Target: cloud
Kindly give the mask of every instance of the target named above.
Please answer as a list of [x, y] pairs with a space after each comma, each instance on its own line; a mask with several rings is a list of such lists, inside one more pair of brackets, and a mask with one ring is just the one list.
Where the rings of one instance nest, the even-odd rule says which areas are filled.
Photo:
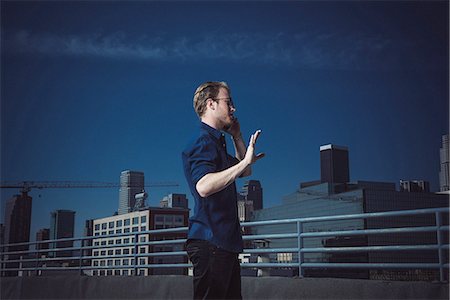
[[216, 59], [241, 63], [262, 65], [295, 66], [316, 69], [330, 68], [355, 69], [392, 67], [396, 65], [405, 52], [398, 48], [399, 42], [393, 43], [390, 39], [380, 36], [371, 36], [355, 33], [342, 34], [332, 33], [299, 33], [295, 34], [277, 33], [241, 33], [211, 34], [174, 37], [165, 35], [132, 37], [123, 32], [108, 34], [70, 35], [65, 36], [52, 34], [34, 33], [23, 30], [8, 33], [4, 35], [4, 49], [11, 52], [18, 53], [88, 57], [97, 57], [113, 59], [134, 59], [166, 62], [168, 61], [185, 62]]

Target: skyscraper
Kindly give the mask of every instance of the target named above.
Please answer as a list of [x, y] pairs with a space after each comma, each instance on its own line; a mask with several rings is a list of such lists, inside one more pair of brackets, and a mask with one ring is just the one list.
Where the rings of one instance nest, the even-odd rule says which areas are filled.
[[243, 185], [241, 195], [245, 197], [243, 198], [248, 201], [252, 201], [254, 210], [259, 210], [263, 208], [263, 190], [259, 181], [257, 180], [249, 180]]
[[[29, 242], [30, 234], [31, 217], [32, 203], [32, 198], [25, 191], [20, 195], [14, 195], [11, 199], [7, 201], [6, 205], [5, 214], [5, 244], [27, 242]], [[22, 246], [14, 248], [16, 250], [28, 250], [28, 246]]]
[[[53, 239], [74, 238], [75, 211], [67, 210], [57, 210], [51, 213], [50, 236], [51, 241]], [[73, 247], [73, 241], [62, 241], [60, 242], [52, 243], [50, 248], [69, 248]], [[51, 256], [72, 256], [72, 251], [59, 251], [57, 252], [53, 252]]]
[[[119, 203], [118, 214], [125, 214], [133, 211], [135, 206], [136, 200], [135, 198], [136, 194], [142, 193], [144, 190], [144, 172], [126, 170], [126, 171], [121, 172], [120, 180]], [[143, 202], [141, 206], [144, 206]]]
[[349, 173], [349, 168], [348, 149], [347, 147], [328, 144], [320, 147], [320, 156], [321, 178], [321, 182], [324, 183], [328, 182], [331, 186], [337, 183], [345, 183], [349, 182], [350, 178]]
[[[7, 201], [5, 212], [4, 243], [9, 244], [29, 242], [30, 238], [31, 213], [32, 207], [32, 197], [28, 196], [27, 192], [23, 191], [20, 195], [15, 195]], [[15, 268], [19, 266], [18, 262], [9, 263], [9, 262], [1, 266], [5, 269], [2, 272], [2, 276], [18, 276], [18, 271], [6, 271], [6, 269]], [[27, 245], [21, 245], [19, 246], [11, 246], [3, 250], [12, 251], [27, 251], [30, 247]], [[20, 258], [21, 254], [9, 254], [3, 258], [7, 260], [16, 260]]]
[[440, 149], [440, 169], [439, 176], [440, 186], [440, 190], [441, 192], [448, 191], [450, 190], [450, 186], [449, 179], [450, 175], [449, 166], [449, 134], [447, 134], [442, 136], [442, 145]]

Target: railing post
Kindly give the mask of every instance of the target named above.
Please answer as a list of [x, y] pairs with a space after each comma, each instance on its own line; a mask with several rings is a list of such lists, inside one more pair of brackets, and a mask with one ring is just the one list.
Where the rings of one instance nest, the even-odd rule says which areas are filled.
[[138, 237], [139, 237], [138, 233], [135, 234], [134, 247], [134, 259], [133, 257], [134, 263], [134, 276], [137, 276], [138, 270], [137, 262], [138, 248], [139, 248], [138, 245], [139, 242]]
[[41, 244], [37, 243], [35, 245], [35, 249], [36, 253], [35, 251], [36, 263], [36, 276], [39, 276], [39, 264], [40, 254], [39, 250], [40, 250], [38, 245], [39, 245]]
[[83, 274], [83, 268], [82, 270], [83, 262], [83, 258], [84, 254], [83, 251], [84, 241], [85, 241], [82, 237], [80, 240], [80, 252], [79, 256], [80, 254], [79, 261], [79, 275], [82, 276]]
[[442, 282], [445, 280], [444, 275], [444, 255], [443, 246], [442, 235], [442, 231], [440, 227], [442, 226], [442, 222], [441, 213], [439, 212], [435, 212], [436, 224], [437, 229], [436, 231], [437, 237], [438, 253], [439, 261], [440, 281]]
[[0, 277], [2, 277], [6, 275], [5, 271], [6, 263], [4, 261], [5, 257], [4, 252], [6, 252], [6, 247], [2, 245], [0, 245], [0, 251], [1, 255], [0, 256], [0, 260], [3, 262], [0, 265]]
[[303, 271], [302, 267], [303, 259], [302, 249], [303, 247], [302, 238], [301, 236], [303, 227], [301, 222], [299, 221], [297, 221], [297, 236], [298, 246], [298, 263], [299, 273], [299, 277], [303, 277]]

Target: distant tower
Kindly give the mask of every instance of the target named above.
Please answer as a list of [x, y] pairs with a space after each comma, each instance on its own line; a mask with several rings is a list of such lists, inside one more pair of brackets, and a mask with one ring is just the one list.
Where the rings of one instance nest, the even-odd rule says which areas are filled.
[[449, 177], [450, 177], [449, 166], [449, 134], [447, 134], [442, 136], [442, 145], [440, 149], [440, 169], [439, 176], [440, 186], [440, 190], [441, 192], [448, 191], [450, 190]]
[[[32, 209], [32, 198], [25, 191], [20, 195], [14, 195], [11, 199], [7, 201], [6, 205], [5, 214], [5, 232], [4, 234], [5, 244], [16, 243], [29, 242], [30, 238], [31, 213]], [[10, 250], [28, 250], [28, 246], [18, 246], [13, 248], [11, 246]]]
[[327, 182], [331, 184], [336, 183], [346, 183], [350, 181], [349, 170], [349, 166], [348, 149], [347, 147], [328, 144], [320, 147], [320, 153], [321, 175], [321, 182], [323, 183]]
[[243, 198], [248, 201], [252, 201], [254, 210], [258, 210], [263, 209], [263, 190], [259, 181], [257, 180], [249, 180], [243, 185], [241, 195], [245, 197]]
[[144, 172], [126, 170], [126, 171], [121, 172], [120, 180], [119, 203], [118, 214], [125, 214], [130, 212], [134, 210], [136, 200], [135, 195], [144, 192]]
[[[55, 239], [72, 238], [74, 237], [75, 211], [67, 210], [58, 210], [51, 212], [50, 235], [51, 240]], [[73, 241], [66, 241], [62, 242], [51, 243], [51, 248], [69, 248], [73, 247]], [[59, 251], [57, 252], [53, 252], [51, 256], [72, 256], [72, 251]]]

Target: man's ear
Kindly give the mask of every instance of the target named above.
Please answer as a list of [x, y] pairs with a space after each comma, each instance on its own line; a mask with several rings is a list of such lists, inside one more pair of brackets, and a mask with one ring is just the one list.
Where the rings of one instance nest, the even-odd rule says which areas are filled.
[[207, 101], [207, 107], [208, 107], [213, 110], [215, 110], [215, 104], [214, 106], [215, 101], [213, 99], [209, 98]]

